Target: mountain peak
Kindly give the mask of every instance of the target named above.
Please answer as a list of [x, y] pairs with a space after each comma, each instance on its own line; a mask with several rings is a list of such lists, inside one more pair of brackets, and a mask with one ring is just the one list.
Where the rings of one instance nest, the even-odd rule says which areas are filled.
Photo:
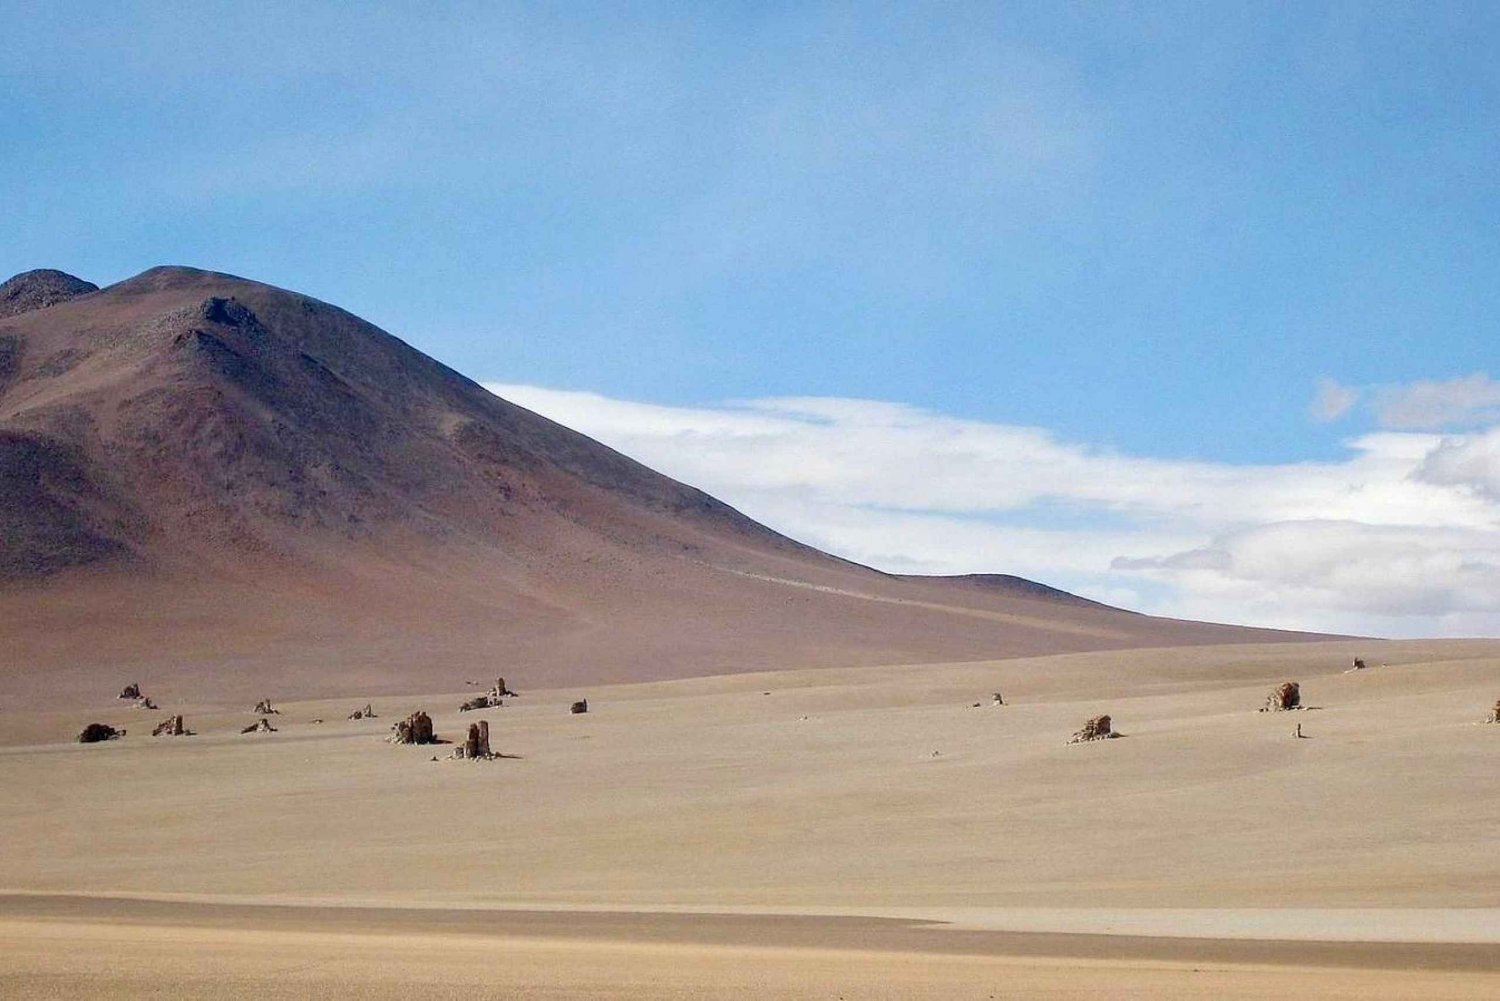
[[53, 269], [36, 269], [16, 275], [0, 285], [0, 318], [15, 316], [54, 305], [98, 290], [98, 286], [62, 271]]

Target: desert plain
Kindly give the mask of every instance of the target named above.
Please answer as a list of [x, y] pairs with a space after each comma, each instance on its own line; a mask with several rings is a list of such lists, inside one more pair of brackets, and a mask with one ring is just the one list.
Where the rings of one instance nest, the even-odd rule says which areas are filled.
[[[255, 717], [241, 701], [178, 703], [145, 672], [137, 680], [161, 710], [136, 710], [102, 689], [95, 703], [0, 715], [0, 997], [681, 997], [686, 998], [1318, 997], [1488, 998], [1500, 989], [1500, 797], [1495, 796], [1500, 727], [1481, 722], [1500, 694], [1500, 641], [1334, 641], [1087, 652], [989, 661], [784, 671], [548, 690], [497, 660], [489, 670], [521, 693], [501, 707], [460, 714], [464, 691], [315, 700], [273, 691], [275, 733], [239, 733]], [[455, 740], [475, 718], [488, 719], [497, 760], [451, 760], [452, 745], [392, 746], [390, 724], [419, 708], [432, 714], [439, 737]], [[1283, 679], [1301, 682], [1304, 711], [1258, 713], [1268, 691]], [[1121, 738], [1070, 745], [1070, 734], [1096, 713], [1110, 713]], [[82, 746], [73, 737], [91, 720], [128, 728], [125, 738]], [[195, 735], [151, 738], [153, 723], [180, 712]], [[377, 718], [345, 719], [369, 700]]]

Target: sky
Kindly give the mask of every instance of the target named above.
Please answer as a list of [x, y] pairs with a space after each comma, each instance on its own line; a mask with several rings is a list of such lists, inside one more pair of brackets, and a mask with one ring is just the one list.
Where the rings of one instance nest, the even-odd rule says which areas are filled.
[[1015, 573], [1152, 613], [1383, 635], [1500, 635], [1500, 385], [1492, 356], [1499, 310], [1500, 6], [1489, 3], [1117, 4], [405, 4], [23, 3], [1, 0], [0, 272], [54, 266], [105, 285], [162, 263], [236, 272], [340, 304], [509, 397], [705, 489], [793, 536], [887, 570]]

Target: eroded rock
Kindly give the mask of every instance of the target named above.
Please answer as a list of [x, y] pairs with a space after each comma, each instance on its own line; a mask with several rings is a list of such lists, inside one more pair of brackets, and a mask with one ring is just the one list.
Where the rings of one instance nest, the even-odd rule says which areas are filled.
[[167, 718], [158, 724], [152, 731], [152, 736], [176, 736], [191, 735], [192, 731], [186, 729], [184, 725], [183, 716], [179, 714]]
[[399, 744], [430, 744], [437, 743], [434, 733], [432, 720], [429, 715], [422, 711], [417, 711], [392, 726], [391, 742]]
[[1288, 681], [1279, 685], [1267, 696], [1266, 703], [1259, 711], [1263, 712], [1296, 710], [1301, 708], [1300, 691], [1300, 685], [1296, 682]]
[[276, 728], [272, 727], [267, 718], [263, 717], [256, 723], [242, 728], [241, 733], [244, 734], [260, 732], [277, 732]]
[[125, 686], [117, 697], [122, 700], [137, 700], [142, 698], [140, 687], [138, 683], [133, 683]]
[[256, 704], [252, 712], [263, 715], [279, 714], [279, 710], [275, 709], [269, 699], [263, 699]]
[[570, 713], [575, 714], [583, 714], [588, 712], [588, 703], [586, 699], [573, 702], [570, 708]]
[[1100, 715], [1088, 719], [1082, 728], [1073, 735], [1068, 743], [1074, 743], [1113, 738], [1119, 736], [1112, 728], [1112, 721], [1110, 715]]

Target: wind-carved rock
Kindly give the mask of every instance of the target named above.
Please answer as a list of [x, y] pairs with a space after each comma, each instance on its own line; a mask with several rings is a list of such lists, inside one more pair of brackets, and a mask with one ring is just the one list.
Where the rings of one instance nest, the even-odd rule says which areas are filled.
[[586, 699], [572, 702], [570, 709], [570, 714], [583, 714], [588, 712], [588, 703]]
[[469, 726], [467, 737], [454, 753], [455, 758], [478, 760], [489, 760], [495, 757], [490, 748], [488, 721], [482, 720]]
[[1101, 715], [1088, 719], [1082, 728], [1073, 735], [1068, 743], [1075, 743], [1113, 738], [1119, 736], [1112, 728], [1112, 721], [1110, 715]]
[[355, 709], [346, 719], [351, 720], [372, 719], [377, 717], [371, 705], [367, 703], [362, 709]]
[[263, 715], [280, 714], [279, 710], [275, 709], [269, 699], [263, 699], [256, 704], [252, 712]]
[[479, 710], [488, 708], [503, 707], [503, 697], [515, 697], [516, 693], [508, 689], [502, 676], [485, 694], [466, 700], [459, 708], [459, 712]]
[[192, 731], [185, 729], [182, 715], [178, 714], [167, 718], [158, 724], [152, 731], [152, 736], [176, 736], [191, 735]]
[[1288, 681], [1279, 685], [1267, 696], [1266, 703], [1259, 711], [1263, 712], [1274, 711], [1285, 711], [1301, 709], [1300, 686], [1297, 682]]
[[399, 721], [392, 726], [391, 742], [399, 744], [432, 744], [437, 742], [434, 733], [432, 720], [429, 715], [422, 711], [416, 711], [403, 720]]
[[123, 737], [127, 731], [123, 729], [117, 729], [109, 725], [100, 723], [89, 723], [80, 733], [77, 738], [77, 742], [84, 743], [90, 743], [106, 741], [119, 737]]
[[132, 683], [125, 686], [121, 691], [117, 698], [121, 700], [137, 700], [142, 698], [140, 687], [138, 683]]
[[240, 732], [243, 734], [262, 732], [267, 733], [277, 732], [276, 728], [271, 725], [268, 719], [263, 716], [257, 723], [244, 727]]

